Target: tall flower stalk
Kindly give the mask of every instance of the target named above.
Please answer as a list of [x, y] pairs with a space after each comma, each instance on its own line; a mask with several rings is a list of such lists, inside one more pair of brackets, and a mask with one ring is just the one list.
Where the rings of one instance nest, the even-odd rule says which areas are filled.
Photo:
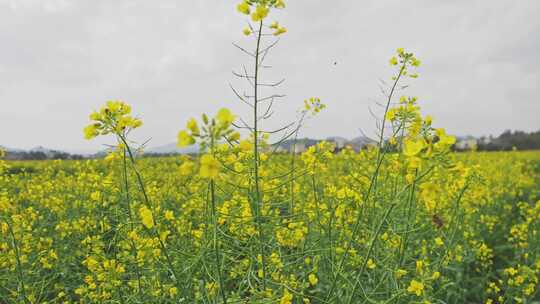
[[[167, 268], [176, 285], [179, 286], [178, 276], [175, 270], [171, 256], [167, 247], [164, 243], [161, 237], [158, 226], [156, 210], [150, 199], [144, 183], [143, 178], [137, 166], [135, 156], [129, 142], [127, 137], [130, 132], [142, 125], [142, 120], [131, 116], [131, 107], [127, 104], [121, 101], [108, 101], [105, 106], [101, 108], [99, 112], [93, 112], [89, 117], [92, 122], [84, 130], [85, 139], [91, 139], [97, 136], [112, 134], [117, 138], [125, 157], [126, 152], [132, 169], [135, 174], [138, 187], [143, 196], [144, 207], [141, 208], [140, 213], [143, 226], [158, 240], [159, 247], [165, 256]], [[128, 211], [131, 215], [131, 203], [128, 198]], [[125, 178], [124, 182], [127, 184], [127, 171], [124, 170]], [[124, 160], [123, 164], [125, 170], [127, 165]], [[126, 193], [129, 191], [126, 185]]]

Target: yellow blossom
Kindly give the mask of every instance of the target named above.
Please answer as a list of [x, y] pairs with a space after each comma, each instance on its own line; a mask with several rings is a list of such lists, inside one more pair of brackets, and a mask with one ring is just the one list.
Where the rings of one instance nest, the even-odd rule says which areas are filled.
[[154, 227], [154, 222], [152, 212], [145, 206], [144, 206], [139, 209], [139, 213], [142, 223], [146, 228], [150, 229]]
[[235, 117], [231, 112], [229, 109], [223, 108], [219, 110], [217, 115], [216, 118], [221, 127], [226, 128], [227, 128], [234, 122], [235, 118]]
[[292, 304], [293, 298], [293, 296], [286, 288], [283, 294], [283, 295], [280, 300], [280, 304]]
[[418, 140], [407, 140], [405, 143], [405, 147], [403, 151], [405, 155], [410, 157], [415, 156], [420, 153], [425, 146], [425, 141], [422, 139]]
[[404, 276], [408, 273], [406, 270], [402, 269], [397, 269], [399, 270], [396, 270], [395, 274], [398, 279]]
[[99, 133], [97, 129], [96, 124], [91, 124], [84, 128], [84, 136], [86, 140], [91, 139], [97, 136]]
[[369, 259], [367, 263], [367, 265], [368, 269], [372, 269], [376, 268], [376, 263], [371, 259]]
[[421, 282], [414, 280], [413, 279], [410, 283], [410, 284], [407, 289], [408, 292], [412, 294], [417, 294], [415, 295], [420, 296], [423, 294], [424, 288], [424, 284]]
[[177, 295], [178, 291], [176, 287], [173, 287], [169, 288], [169, 294], [171, 298], [173, 298]]
[[216, 160], [213, 156], [209, 154], [206, 154], [201, 157], [200, 162], [201, 163], [200, 172], [201, 177], [206, 178], [212, 179], [217, 177], [219, 173], [220, 165], [219, 161]]
[[186, 126], [188, 130], [190, 130], [193, 135], [199, 135], [200, 131], [196, 120], [193, 118], [189, 119]]
[[250, 13], [250, 6], [248, 2], [247, 1], [243, 1], [243, 2], [237, 5], [237, 10], [241, 13], [247, 15], [251, 14]]
[[251, 17], [254, 22], [258, 22], [263, 20], [263, 19], [267, 17], [269, 10], [269, 8], [264, 5], [259, 5], [255, 8], [257, 9], [251, 14]]
[[169, 220], [170, 221], [174, 219], [174, 215], [173, 211], [169, 210], [168, 210], [166, 211], [165, 212], [165, 219]]
[[389, 109], [386, 115], [386, 119], [390, 121], [394, 121], [395, 120], [396, 110], [394, 109]]
[[285, 27], [279, 26], [281, 27], [278, 27], [276, 31], [272, 34], [276, 36], [283, 34], [287, 32], [287, 29]]
[[195, 143], [195, 140], [187, 131], [183, 130], [178, 133], [178, 146], [180, 147], [184, 147], [192, 145]]

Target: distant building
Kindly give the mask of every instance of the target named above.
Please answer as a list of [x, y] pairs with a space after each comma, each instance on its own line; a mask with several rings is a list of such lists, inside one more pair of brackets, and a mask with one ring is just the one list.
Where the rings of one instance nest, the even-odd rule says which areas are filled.
[[330, 137], [326, 139], [327, 142], [332, 143], [335, 145], [335, 149], [340, 150], [344, 148], [347, 145], [348, 141], [346, 138], [340, 137]]
[[478, 143], [478, 144], [485, 145], [491, 144], [493, 141], [494, 140], [492, 136], [491, 135], [488, 137], [483, 136], [479, 138]]
[[475, 149], [478, 145], [478, 140], [475, 138], [471, 136], [466, 136], [468, 137], [458, 137], [456, 142], [455, 147], [458, 150], [471, 150]]
[[296, 144], [292, 145], [291, 150], [294, 149], [293, 153], [304, 153], [302, 152], [306, 151], [306, 144], [301, 142], [297, 142]]

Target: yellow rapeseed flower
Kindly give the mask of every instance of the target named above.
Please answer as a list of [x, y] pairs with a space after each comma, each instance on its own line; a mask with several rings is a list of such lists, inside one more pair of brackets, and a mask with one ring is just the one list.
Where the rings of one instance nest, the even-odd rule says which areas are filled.
[[272, 34], [276, 36], [283, 34], [287, 32], [287, 29], [285, 27], [279, 26], [275, 32]]
[[192, 145], [195, 143], [195, 140], [187, 131], [183, 130], [179, 132], [177, 137], [178, 143], [176, 144], [180, 147], [184, 147]]
[[252, 20], [255, 22], [261, 21], [268, 16], [269, 8], [264, 5], [258, 5], [256, 9], [251, 15]]
[[241, 151], [246, 152], [251, 151], [253, 148], [253, 144], [248, 140], [242, 140], [239, 145], [239, 147]]
[[165, 219], [166, 219], [170, 221], [174, 219], [174, 215], [173, 211], [169, 210], [165, 211], [165, 215], [164, 213]]
[[280, 304], [292, 304], [293, 299], [293, 295], [287, 290], [285, 289], [284, 293], [280, 300]]
[[410, 283], [409, 287], [407, 289], [408, 292], [412, 294], [417, 294], [415, 295], [420, 296], [423, 294], [424, 288], [424, 284], [421, 282], [417, 281], [413, 279]]
[[201, 157], [200, 162], [201, 166], [200, 167], [200, 173], [201, 177], [206, 178], [212, 179], [217, 177], [219, 173], [220, 165], [219, 161], [216, 160], [213, 156], [209, 154], [206, 154]]
[[425, 142], [422, 138], [418, 140], [408, 140], [405, 142], [405, 146], [403, 152], [406, 156], [411, 157], [415, 156], [420, 153], [425, 146]]
[[89, 140], [95, 137], [100, 134], [99, 133], [96, 124], [91, 124], [86, 127], [85, 127], [83, 132], [84, 134], [85, 139]]
[[250, 13], [250, 6], [248, 2], [247, 1], [243, 1], [243, 2], [237, 5], [237, 10], [241, 13], [247, 15], [251, 14]]
[[394, 121], [395, 120], [396, 110], [394, 109], [389, 109], [386, 115], [386, 119], [390, 121]]
[[397, 269], [399, 270], [396, 270], [395, 274], [397, 279], [398, 279], [404, 276], [408, 273], [406, 270], [402, 269]]
[[142, 223], [146, 228], [150, 229], [154, 227], [154, 222], [153, 218], [152, 213], [146, 206], [144, 206], [139, 209], [139, 213]]
[[368, 270], [369, 269], [375, 269], [376, 267], [376, 263], [371, 259], [369, 259], [367, 263]]
[[232, 114], [230, 110], [226, 108], [223, 108], [219, 110], [217, 115], [216, 118], [221, 127], [226, 128], [227, 128], [234, 122], [235, 118], [236, 117]]
[[448, 148], [454, 144], [455, 144], [456, 140], [457, 139], [453, 136], [447, 135], [444, 129], [441, 128], [436, 130], [436, 134], [440, 140], [435, 144], [435, 148], [439, 150], [443, 150]]
[[425, 120], [424, 120], [427, 125], [431, 125], [432, 123], [432, 116], [428, 115], [426, 115]]
[[178, 291], [176, 287], [171, 287], [169, 290], [169, 294], [171, 298], [173, 298], [177, 295]]
[[192, 119], [188, 120], [187, 125], [186, 124], [187, 129], [191, 131], [193, 135], [199, 135], [200, 131], [196, 120], [194, 118], [190, 118]]

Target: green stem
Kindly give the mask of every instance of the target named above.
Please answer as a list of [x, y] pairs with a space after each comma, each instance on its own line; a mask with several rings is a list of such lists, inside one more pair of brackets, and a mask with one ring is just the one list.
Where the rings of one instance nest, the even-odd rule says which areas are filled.
[[17, 240], [16, 239], [12, 226], [8, 220], [5, 220], [6, 224], [7, 224], [10, 235], [12, 238], [12, 242], [15, 252], [16, 261], [17, 267], [17, 272], [19, 279], [19, 280], [21, 287], [21, 291], [23, 299], [25, 304], [30, 304], [30, 302], [27, 297], [26, 294], [26, 290], [24, 281], [24, 277], [22, 271], [22, 264], [20, 258], [20, 254]]
[[[380, 169], [386, 153], [386, 149], [383, 150], [384, 130], [386, 123], [386, 118], [395, 89], [406, 67], [406, 62], [404, 62], [394, 82], [387, 100], [384, 113], [378, 145], [376, 169], [372, 176], [368, 190], [365, 199], [365, 204], [368, 204], [371, 193], [375, 186]], [[341, 258], [329, 291], [326, 297], [327, 302], [332, 296], [337, 284], [338, 275], [341, 271], [345, 261], [348, 256], [348, 253], [353, 243], [356, 239], [361, 219], [360, 212], [356, 218], [351, 237], [347, 244], [346, 249]]]
[[160, 247], [164, 254], [170, 271], [174, 278], [177, 286], [178, 284], [178, 277], [174, 269], [168, 250], [162, 240], [157, 229], [156, 221], [156, 217], [154, 208], [150, 201], [143, 182], [142, 177], [136, 166], [135, 158], [127, 141], [123, 135], [118, 134], [119, 137], [124, 144], [128, 153], [131, 164], [137, 178], [137, 181], [140, 189], [143, 194], [144, 200], [146, 205], [150, 210], [152, 214], [153, 221], [156, 228], [152, 230], [160, 245]]
[[347, 303], [349, 304], [352, 303], [357, 286], [358, 288], [358, 283], [360, 278], [363, 274], [365, 270], [376, 242], [382, 229], [384, 223], [389, 215], [396, 205], [396, 203], [392, 203], [389, 207], [384, 214], [370, 243], [367, 254], [362, 265], [360, 270], [356, 276], [354, 285], [351, 294]]
[[[461, 200], [463, 196], [469, 185], [465, 184], [463, 188], [461, 190], [456, 201], [453, 212], [452, 219], [451, 227], [453, 228], [447, 248], [453, 248], [455, 238], [458, 228], [458, 226], [456, 222], [458, 212]], [[438, 268], [440, 269], [449, 250], [447, 249], [439, 262]]]
[[210, 182], [211, 201], [211, 205], [213, 222], [213, 248], [215, 255], [215, 260], [220, 288], [222, 298], [224, 304], [227, 304], [227, 299], [224, 286], [220, 257], [221, 255], [217, 240], [217, 225], [218, 225], [216, 208], [215, 199], [215, 183], [213, 179]]
[[[123, 178], [125, 190], [126, 197], [126, 201], [128, 216], [130, 223], [130, 230], [133, 231], [133, 224], [134, 222], [132, 214], [131, 205], [131, 199], [129, 189], [128, 175], [127, 170], [126, 149], [122, 149], [123, 153]], [[134, 258], [135, 262], [135, 267], [137, 279], [137, 284], [138, 288], [137, 293], [139, 293], [142, 291], [141, 276], [140, 271], [137, 260], [137, 250], [135, 242], [132, 238], [130, 243], [131, 243], [132, 254]]]
[[407, 209], [406, 224], [406, 228], [404, 237], [401, 243], [399, 255], [398, 269], [402, 265], [407, 247], [408, 243], [408, 238], [409, 234], [411, 217], [413, 206], [414, 197], [414, 193], [416, 188], [416, 179], [418, 171], [416, 169], [415, 174], [415, 179], [412, 186], [408, 196]]
[[259, 239], [259, 246], [262, 263], [262, 269], [263, 281], [262, 280], [263, 290], [266, 290], [266, 262], [264, 246], [264, 234], [262, 224], [261, 211], [263, 208], [263, 203], [261, 199], [259, 168], [259, 149], [258, 144], [259, 140], [258, 117], [258, 88], [259, 60], [259, 56], [262, 33], [263, 22], [259, 21], [259, 30], [257, 36], [257, 41], [255, 55], [254, 91], [254, 99], [253, 114], [254, 124], [253, 128], [254, 146], [253, 153], [254, 151], [254, 172], [255, 194], [255, 206], [257, 227]]
[[[218, 243], [217, 232], [218, 226], [217, 228], [218, 223], [216, 207], [215, 182], [213, 178], [210, 181], [211, 208], [213, 226], [213, 250], [215, 254], [215, 262], [217, 269], [217, 273], [219, 284], [220, 291], [222, 298], [224, 304], [226, 304], [227, 300], [223, 278], [221, 266], [221, 256], [220, 249]], [[215, 155], [214, 148], [214, 132], [211, 132], [211, 142], [210, 149], [213, 156]]]

